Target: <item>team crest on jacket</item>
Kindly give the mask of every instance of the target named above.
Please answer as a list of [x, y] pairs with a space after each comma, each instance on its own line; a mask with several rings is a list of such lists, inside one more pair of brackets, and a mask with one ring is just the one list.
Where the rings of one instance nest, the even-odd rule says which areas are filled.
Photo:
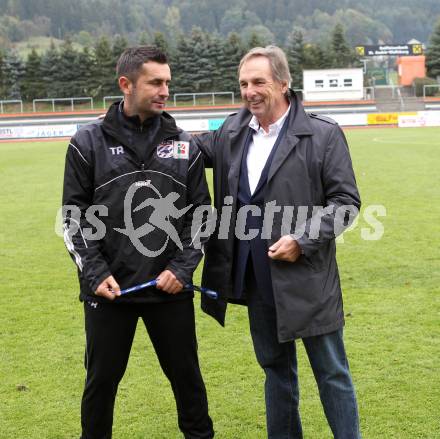
[[161, 158], [171, 158], [173, 157], [174, 149], [174, 142], [172, 141], [167, 141], [162, 143], [157, 146], [157, 156]]
[[189, 159], [189, 141], [166, 141], [157, 146], [157, 153], [158, 157], [163, 158], [185, 159]]

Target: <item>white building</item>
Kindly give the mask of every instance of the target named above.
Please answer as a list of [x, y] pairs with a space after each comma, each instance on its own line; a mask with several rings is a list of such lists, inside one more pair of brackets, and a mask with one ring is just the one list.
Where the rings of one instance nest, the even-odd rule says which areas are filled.
[[343, 69], [303, 70], [303, 91], [304, 101], [323, 101], [346, 100], [356, 100], [363, 99], [364, 95], [363, 88], [363, 68], [345, 68]]

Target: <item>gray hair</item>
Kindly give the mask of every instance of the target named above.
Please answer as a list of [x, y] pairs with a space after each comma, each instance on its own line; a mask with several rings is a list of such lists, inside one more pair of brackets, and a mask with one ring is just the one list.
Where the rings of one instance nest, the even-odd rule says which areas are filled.
[[240, 62], [238, 69], [239, 74], [242, 67], [245, 62], [252, 58], [261, 56], [266, 57], [269, 61], [272, 74], [273, 78], [278, 81], [283, 83], [285, 80], [290, 88], [292, 78], [289, 69], [287, 58], [283, 50], [278, 47], [273, 45], [271, 45], [264, 47], [256, 47], [252, 49], [244, 55]]

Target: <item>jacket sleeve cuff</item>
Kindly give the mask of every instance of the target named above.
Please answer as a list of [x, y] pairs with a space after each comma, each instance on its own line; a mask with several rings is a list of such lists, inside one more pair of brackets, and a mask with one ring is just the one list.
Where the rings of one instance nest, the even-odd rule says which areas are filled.
[[302, 237], [296, 240], [301, 250], [301, 255], [308, 257], [314, 253], [315, 253], [318, 247], [317, 242], [313, 242], [313, 240], [307, 239], [309, 238]]
[[93, 278], [93, 280], [89, 282], [89, 284], [93, 294], [95, 293], [98, 287], [107, 277], [111, 276], [111, 274], [108, 270], [100, 275]]
[[164, 269], [171, 271], [176, 277], [179, 282], [184, 286], [191, 283], [192, 279], [192, 276], [185, 273], [184, 270], [181, 270], [177, 267], [171, 263]]

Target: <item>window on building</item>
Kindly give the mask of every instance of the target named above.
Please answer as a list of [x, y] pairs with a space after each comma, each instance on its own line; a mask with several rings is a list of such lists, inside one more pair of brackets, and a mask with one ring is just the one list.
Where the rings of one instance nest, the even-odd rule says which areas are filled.
[[324, 81], [322, 80], [315, 80], [315, 88], [323, 88], [324, 86]]
[[329, 86], [333, 88], [336, 87], [338, 87], [338, 79], [330, 79], [329, 82]]
[[353, 86], [352, 79], [350, 78], [345, 78], [344, 81], [344, 87], [351, 87]]

